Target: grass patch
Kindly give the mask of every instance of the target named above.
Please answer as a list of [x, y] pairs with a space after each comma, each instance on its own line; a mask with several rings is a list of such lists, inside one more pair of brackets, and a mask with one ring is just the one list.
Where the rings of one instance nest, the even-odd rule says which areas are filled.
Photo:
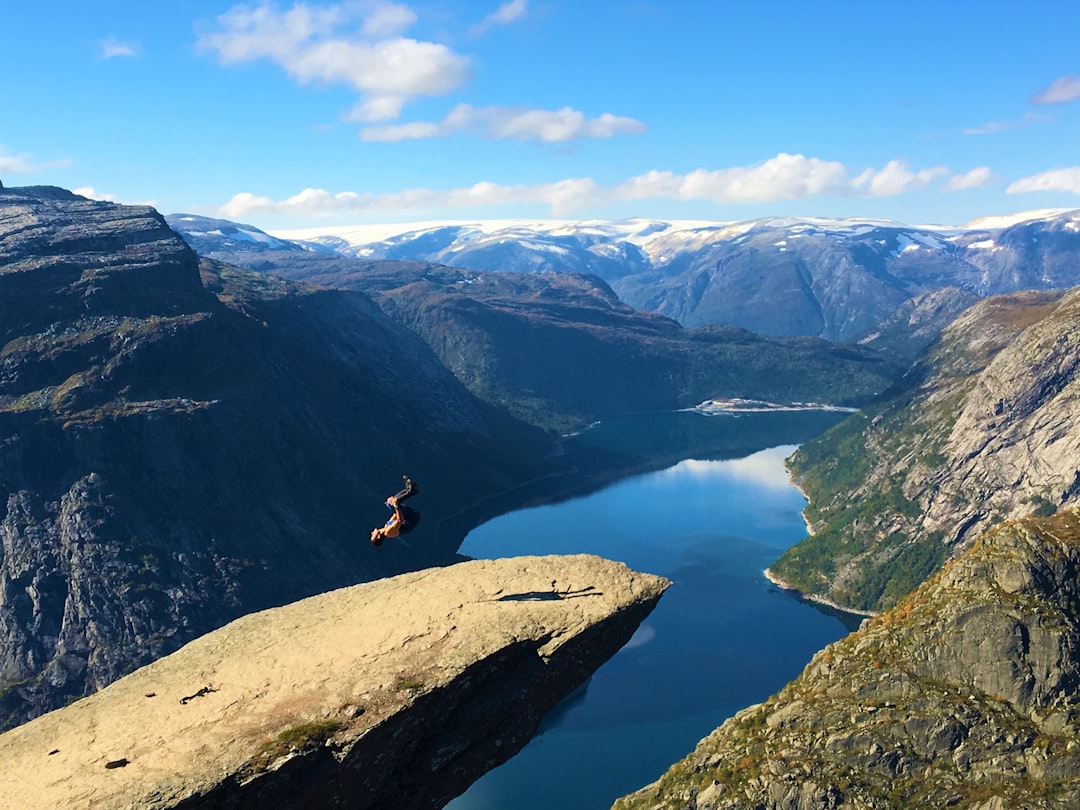
[[249, 777], [267, 771], [276, 760], [289, 755], [298, 755], [311, 752], [323, 747], [328, 739], [343, 728], [343, 724], [336, 720], [320, 720], [300, 724], [283, 730], [273, 739], [265, 743], [252, 758], [244, 770], [244, 774]]
[[425, 689], [425, 685], [423, 681], [415, 677], [399, 676], [395, 681], [393, 687], [397, 691], [401, 692], [403, 691], [412, 694], [417, 694]]

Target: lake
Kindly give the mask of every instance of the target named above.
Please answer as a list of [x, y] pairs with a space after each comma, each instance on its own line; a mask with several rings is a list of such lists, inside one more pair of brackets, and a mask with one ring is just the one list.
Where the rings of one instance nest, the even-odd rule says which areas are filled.
[[[471, 531], [462, 544], [461, 554], [479, 558], [588, 552], [625, 562], [634, 569], [669, 577], [673, 584], [630, 642], [546, 718], [539, 734], [513, 759], [483, 777], [447, 807], [451, 810], [606, 810], [619, 797], [652, 782], [734, 712], [763, 700], [799, 674], [814, 653], [848, 632], [841, 620], [773, 587], [762, 574], [782, 551], [806, 535], [801, 513], [806, 499], [790, 484], [782, 462], [797, 446], [787, 443], [728, 460], [684, 460], [665, 469], [627, 478], [587, 496], [505, 514]], [[729, 417], [694, 417], [714, 423], [707, 429], [746, 435], [775, 419], [775, 415], [741, 415], [736, 423]]]

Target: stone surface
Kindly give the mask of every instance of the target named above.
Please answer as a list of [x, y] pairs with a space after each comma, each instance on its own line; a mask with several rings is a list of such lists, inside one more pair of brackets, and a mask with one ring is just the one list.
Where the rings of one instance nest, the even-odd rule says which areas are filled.
[[1041, 808], [1063, 810], [1080, 805], [1080, 510], [1067, 510], [1048, 518], [1027, 518], [987, 532], [933, 578], [900, 603], [818, 654], [800, 677], [764, 703], [747, 708], [726, 722], [657, 782], [615, 804], [619, 810], [694, 808], [698, 810], [796, 810], [916, 808]]
[[668, 581], [596, 557], [582, 555], [478, 561], [416, 572], [323, 594], [280, 608], [246, 616], [121, 679], [96, 694], [0, 735], [0, 768], [6, 776], [0, 806], [6, 810], [49, 808], [311, 808], [361, 806], [368, 808], [436, 808], [464, 790], [475, 778], [519, 749], [535, 731], [541, 716], [620, 648], [659, 601]]

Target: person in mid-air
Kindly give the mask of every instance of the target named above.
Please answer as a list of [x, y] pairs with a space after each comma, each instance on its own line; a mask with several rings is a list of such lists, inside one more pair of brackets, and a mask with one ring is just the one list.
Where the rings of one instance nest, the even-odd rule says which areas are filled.
[[419, 521], [420, 513], [412, 507], [403, 505], [404, 501], [420, 493], [419, 487], [407, 476], [403, 476], [405, 484], [403, 489], [385, 500], [386, 506], [391, 509], [393, 513], [388, 521], [381, 527], [376, 528], [371, 531], [370, 538], [371, 543], [377, 546], [381, 545], [386, 538], [394, 538], [411, 531]]

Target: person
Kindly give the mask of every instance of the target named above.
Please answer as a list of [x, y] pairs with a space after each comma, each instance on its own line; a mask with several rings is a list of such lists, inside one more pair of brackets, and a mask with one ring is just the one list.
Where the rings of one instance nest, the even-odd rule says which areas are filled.
[[378, 546], [382, 544], [385, 539], [397, 537], [410, 531], [418, 522], [420, 517], [419, 513], [411, 507], [403, 505], [406, 500], [420, 493], [419, 487], [407, 475], [403, 477], [405, 485], [403, 489], [385, 500], [385, 505], [393, 511], [390, 518], [383, 526], [373, 529], [370, 534], [370, 540], [372, 544]]

